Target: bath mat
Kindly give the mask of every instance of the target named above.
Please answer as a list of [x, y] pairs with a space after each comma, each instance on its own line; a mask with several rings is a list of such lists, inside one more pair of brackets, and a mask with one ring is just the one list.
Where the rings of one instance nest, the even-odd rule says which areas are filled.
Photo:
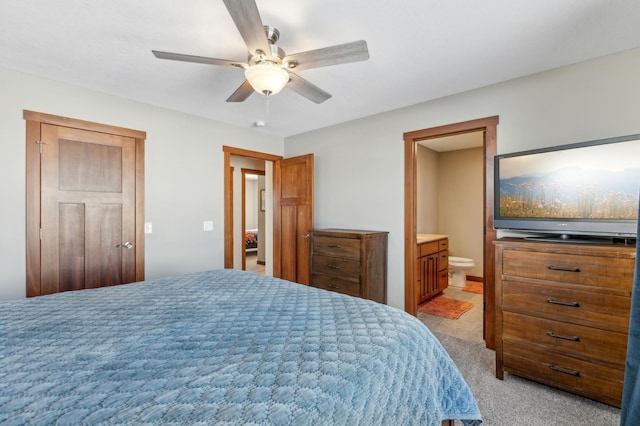
[[461, 301], [442, 296], [438, 296], [418, 306], [418, 311], [450, 319], [458, 319], [461, 315], [469, 310], [473, 307], [473, 303]]
[[463, 291], [475, 293], [483, 294], [483, 284], [481, 283], [467, 283], [467, 285], [461, 290]]

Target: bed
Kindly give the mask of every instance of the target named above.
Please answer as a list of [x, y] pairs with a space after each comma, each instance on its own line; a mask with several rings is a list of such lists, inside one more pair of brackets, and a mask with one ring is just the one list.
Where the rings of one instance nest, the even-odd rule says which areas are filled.
[[309, 287], [266, 276], [238, 270], [217, 270], [117, 286], [70, 292], [0, 303], [0, 424], [136, 424], [369, 425], [441, 425], [444, 419], [462, 419], [466, 425], [480, 424], [481, 416], [469, 388], [442, 346], [419, 320], [397, 309], [370, 301]]
[[258, 243], [258, 230], [256, 229], [250, 229], [245, 231], [245, 250], [248, 252], [257, 251]]

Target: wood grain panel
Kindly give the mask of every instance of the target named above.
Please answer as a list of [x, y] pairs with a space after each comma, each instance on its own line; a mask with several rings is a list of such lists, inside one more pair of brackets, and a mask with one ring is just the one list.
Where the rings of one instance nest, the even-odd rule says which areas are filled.
[[571, 392], [577, 392], [582, 395], [619, 407], [622, 396], [624, 369], [595, 364], [541, 347], [523, 344], [521, 342], [507, 341], [505, 345], [505, 371], [533, 380], [538, 381]]
[[539, 252], [533, 257], [529, 251], [509, 250], [504, 253], [503, 274], [515, 276], [601, 287], [628, 289], [628, 282], [633, 279], [633, 259], [608, 258], [597, 256], [578, 255], [562, 253], [551, 253]]
[[126, 239], [123, 229], [123, 210], [122, 205], [116, 204], [102, 204], [98, 207], [100, 220], [99, 235], [99, 253], [97, 257], [100, 261], [99, 266], [96, 272], [99, 273], [98, 284], [102, 286], [108, 286], [120, 284], [126, 282], [123, 272], [123, 264], [122, 259], [126, 256], [131, 249], [121, 248], [119, 247]]
[[295, 225], [297, 221], [297, 211], [296, 206], [288, 205], [282, 205], [280, 211], [280, 216], [283, 223], [293, 224], [293, 226], [284, 226], [281, 230], [281, 236], [283, 243], [281, 249], [281, 273], [280, 278], [296, 282], [297, 278], [297, 240], [296, 236], [298, 231]]
[[59, 282], [58, 291], [67, 291], [83, 289], [85, 281], [85, 208], [84, 204], [78, 203], [61, 203], [58, 208], [59, 216]]
[[314, 255], [337, 257], [349, 259], [360, 260], [360, 252], [361, 240], [359, 239], [340, 238], [320, 236], [315, 236], [314, 238], [313, 249]]
[[68, 191], [106, 192], [122, 193], [123, 160], [123, 153], [121, 147], [61, 139], [58, 143], [59, 151], [58, 155], [59, 177], [59, 190]]

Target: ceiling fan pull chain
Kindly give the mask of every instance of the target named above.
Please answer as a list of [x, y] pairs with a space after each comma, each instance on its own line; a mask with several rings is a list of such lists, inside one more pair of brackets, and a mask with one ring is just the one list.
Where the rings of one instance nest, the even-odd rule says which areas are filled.
[[269, 114], [270, 110], [269, 100], [270, 96], [270, 92], [268, 90], [265, 94], [266, 100], [266, 113]]

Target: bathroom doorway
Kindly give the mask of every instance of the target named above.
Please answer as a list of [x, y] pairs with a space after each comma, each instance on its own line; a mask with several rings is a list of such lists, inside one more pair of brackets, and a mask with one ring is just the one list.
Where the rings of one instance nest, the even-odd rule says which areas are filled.
[[[450, 299], [464, 303], [466, 312], [454, 320], [423, 312], [419, 306], [417, 316], [430, 330], [455, 336], [464, 340], [482, 342], [484, 338], [483, 333], [483, 285], [484, 281], [483, 262], [483, 202], [483, 169], [484, 157], [483, 153], [484, 135], [482, 131], [477, 131], [431, 139], [419, 142], [416, 147], [417, 173], [416, 179], [417, 201], [416, 217], [418, 234], [431, 234], [446, 235], [448, 243], [448, 263], [450, 269], [454, 259], [458, 258], [458, 264], [471, 268], [461, 273], [467, 278], [451, 280], [451, 272], [448, 286], [439, 296], [441, 301]], [[456, 311], [462, 307], [457, 306], [444, 309], [446, 314], [458, 315]], [[471, 260], [460, 264], [459, 257]]]
[[495, 255], [492, 241], [496, 239], [496, 233], [493, 227], [493, 159], [496, 153], [496, 146], [498, 115], [485, 118], [404, 133], [405, 149], [405, 310], [412, 315], [417, 315], [416, 280], [417, 272], [415, 266], [417, 247], [416, 241], [417, 227], [417, 157], [418, 143], [428, 140], [450, 136], [476, 132], [481, 132], [483, 136], [484, 163], [483, 168], [483, 220], [482, 224], [483, 234], [483, 254], [482, 258], [484, 279], [483, 306], [483, 334], [486, 346], [495, 349], [495, 312], [494, 291]]

